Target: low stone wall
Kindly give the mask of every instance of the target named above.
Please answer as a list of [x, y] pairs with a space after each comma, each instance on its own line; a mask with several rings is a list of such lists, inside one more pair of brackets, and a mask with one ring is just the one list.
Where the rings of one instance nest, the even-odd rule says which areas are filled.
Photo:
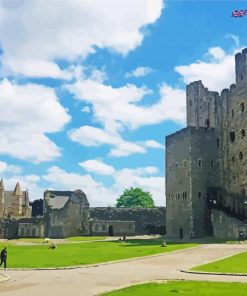
[[245, 233], [245, 239], [247, 239], [247, 226], [243, 224], [245, 223], [244, 222], [231, 217], [227, 215], [223, 212], [218, 210], [212, 209], [211, 212], [211, 218], [213, 227], [214, 237], [218, 238], [227, 239], [238, 239], [239, 237], [239, 231], [244, 231]]
[[18, 220], [12, 219], [0, 219], [0, 238], [3, 239], [14, 239], [18, 237]]
[[165, 207], [145, 208], [127, 208], [105, 207], [96, 207], [94, 208], [90, 208], [90, 218], [94, 221], [113, 221], [111, 220], [120, 221], [131, 221], [135, 222], [135, 235], [150, 234], [165, 234], [165, 219], [166, 211]]
[[42, 218], [35, 218], [27, 219], [23, 218], [25, 219], [20, 219], [18, 225], [18, 237], [44, 237], [44, 219]]
[[133, 221], [117, 221], [113, 220], [109, 221], [103, 220], [105, 221], [96, 221], [92, 222], [91, 227], [91, 235], [97, 235], [114, 236], [118, 236], [129, 235], [127, 236], [135, 235], [135, 222]]

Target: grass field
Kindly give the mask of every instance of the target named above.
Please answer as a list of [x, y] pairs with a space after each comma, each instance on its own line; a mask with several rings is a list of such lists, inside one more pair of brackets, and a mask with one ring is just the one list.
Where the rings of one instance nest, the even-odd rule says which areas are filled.
[[161, 241], [155, 240], [129, 240], [123, 243], [117, 242], [93, 242], [60, 244], [57, 249], [48, 249], [48, 244], [32, 245], [26, 245], [20, 246], [12, 244], [8, 245], [8, 255], [7, 268], [23, 268], [52, 267], [73, 266], [97, 263], [143, 256], [151, 255], [178, 250], [195, 246], [197, 244], [182, 244], [168, 243], [167, 248], [160, 247]]
[[247, 291], [247, 284], [237, 283], [230, 283], [208, 282], [182, 281], [170, 281], [166, 283], [152, 283], [140, 285], [133, 286], [123, 289], [105, 294], [101, 294], [101, 296], [148, 296], [152, 295], [159, 296], [169, 296], [174, 295], [178, 296], [182, 295], [195, 296], [245, 296]]
[[191, 269], [197, 271], [214, 272], [235, 273], [247, 273], [247, 252], [246, 252], [236, 255], [232, 256], [225, 259], [219, 260], [208, 264], [202, 265], [193, 268]]

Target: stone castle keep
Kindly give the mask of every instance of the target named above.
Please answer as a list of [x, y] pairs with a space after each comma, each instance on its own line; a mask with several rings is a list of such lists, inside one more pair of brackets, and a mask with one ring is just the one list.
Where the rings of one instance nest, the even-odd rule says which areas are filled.
[[166, 137], [166, 195], [167, 199], [166, 218], [166, 227], [168, 236], [180, 238], [195, 238], [214, 235], [215, 237], [230, 238], [237, 238], [240, 231], [247, 231], [247, 132], [247, 48], [235, 55], [236, 84], [232, 84], [229, 89], [224, 89], [221, 93], [210, 91], [199, 81], [192, 82], [187, 86], [186, 93], [187, 115], [187, 127], [173, 134]]

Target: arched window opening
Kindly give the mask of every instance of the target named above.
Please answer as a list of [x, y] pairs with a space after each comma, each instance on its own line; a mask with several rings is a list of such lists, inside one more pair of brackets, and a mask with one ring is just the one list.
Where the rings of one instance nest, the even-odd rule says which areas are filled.
[[210, 126], [210, 120], [208, 119], [206, 119], [205, 124], [206, 128], [209, 128]]
[[201, 198], [202, 194], [199, 190], [198, 193], [198, 198]]
[[243, 158], [243, 153], [241, 151], [239, 154], [239, 159], [242, 160]]
[[231, 112], [231, 116], [233, 119], [234, 115], [234, 110], [232, 108]]
[[244, 104], [243, 101], [240, 105], [241, 112], [244, 112]]
[[216, 139], [217, 143], [217, 147], [219, 147], [219, 138]]
[[202, 165], [202, 160], [200, 159], [198, 159], [198, 166], [201, 167]]
[[245, 130], [243, 129], [242, 128], [241, 132], [242, 140], [245, 136]]
[[235, 140], [235, 132], [230, 132], [230, 138], [231, 142], [234, 142]]
[[214, 161], [212, 159], [211, 161], [211, 167], [214, 167], [215, 165]]

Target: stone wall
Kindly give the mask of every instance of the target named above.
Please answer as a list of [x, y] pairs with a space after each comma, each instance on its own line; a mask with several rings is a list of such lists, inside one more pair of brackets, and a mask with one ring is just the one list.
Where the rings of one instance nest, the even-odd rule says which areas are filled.
[[90, 218], [94, 221], [98, 221], [102, 220], [107, 221], [129, 221], [127, 222], [135, 221], [135, 235], [149, 234], [153, 234], [157, 233], [164, 234], [165, 232], [165, 218], [166, 212], [165, 207], [145, 208], [146, 209], [140, 208], [127, 208], [105, 207], [98, 207], [94, 208], [90, 208]]
[[88, 221], [89, 213], [88, 209], [81, 210], [80, 204], [72, 203], [74, 202], [69, 201], [64, 208], [60, 209], [53, 209], [47, 212], [45, 219], [46, 223], [46, 236], [52, 238], [61, 238], [73, 236], [85, 235], [89, 235], [89, 223]]
[[182, 237], [190, 238], [191, 218], [191, 168], [191, 157], [190, 153], [191, 139], [191, 128], [187, 128], [181, 130], [170, 136], [166, 137], [166, 222], [167, 234], [168, 236], [177, 238]]
[[18, 237], [18, 220], [14, 219], [0, 219], [0, 238], [5, 239], [14, 239]]
[[20, 219], [18, 222], [18, 237], [41, 237], [41, 238], [45, 236], [44, 229], [44, 219], [42, 218], [32, 218], [28, 219]]
[[244, 222], [229, 216], [224, 213], [224, 212], [212, 209], [211, 212], [211, 216], [214, 232], [214, 237], [218, 238], [229, 239], [238, 239], [239, 237], [239, 231], [244, 231], [245, 233], [245, 237], [247, 240], [247, 225], [244, 224]]
[[[236, 82], [227, 89], [222, 90], [220, 96], [217, 92], [209, 91], [199, 80], [188, 84], [186, 93], [187, 103], [187, 128], [167, 137], [166, 142], [166, 186], [167, 208], [167, 224], [168, 234], [178, 237], [178, 231], [182, 230], [186, 236], [195, 237], [199, 237], [212, 234], [215, 223], [212, 224], [209, 207], [209, 200], [213, 207], [224, 212], [235, 225], [234, 217], [240, 221], [247, 218], [247, 111], [247, 48], [235, 56]], [[181, 201], [181, 192], [185, 193], [188, 189], [187, 200]], [[189, 159], [189, 170], [183, 169], [183, 163]], [[236, 230], [231, 230], [234, 234], [236, 237]], [[218, 225], [215, 233], [218, 233]], [[227, 226], [225, 231], [227, 235]]]
[[107, 221], [107, 220], [100, 221], [101, 220], [92, 222], [91, 227], [91, 232], [90, 230], [91, 235], [95, 235], [116, 236], [121, 236], [126, 235], [130, 236], [136, 234], [135, 229], [135, 222], [133, 221], [121, 221], [111, 220]]

